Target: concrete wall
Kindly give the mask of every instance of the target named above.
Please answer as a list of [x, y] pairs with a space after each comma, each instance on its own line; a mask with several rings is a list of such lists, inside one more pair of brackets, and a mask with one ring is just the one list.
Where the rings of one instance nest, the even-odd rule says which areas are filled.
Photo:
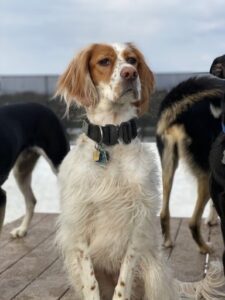
[[[26, 92], [33, 92], [41, 94], [53, 95], [55, 91], [55, 88], [58, 77], [57, 75], [35, 76], [8, 76], [0, 75], [0, 95], [6, 94], [10, 94]], [[155, 75], [156, 81], [156, 90], [169, 90], [180, 82], [188, 78], [193, 75], [199, 75], [195, 73], [160, 73]]]

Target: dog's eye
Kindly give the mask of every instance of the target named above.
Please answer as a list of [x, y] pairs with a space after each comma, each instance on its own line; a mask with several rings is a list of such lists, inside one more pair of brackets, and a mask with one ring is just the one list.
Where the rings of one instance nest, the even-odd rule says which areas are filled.
[[106, 66], [110, 65], [110, 59], [106, 58], [103, 59], [102, 58], [99, 62], [98, 60], [98, 64], [102, 66]]
[[137, 63], [137, 59], [134, 57], [129, 57], [126, 59], [127, 63], [128, 63], [132, 65], [133, 65]]

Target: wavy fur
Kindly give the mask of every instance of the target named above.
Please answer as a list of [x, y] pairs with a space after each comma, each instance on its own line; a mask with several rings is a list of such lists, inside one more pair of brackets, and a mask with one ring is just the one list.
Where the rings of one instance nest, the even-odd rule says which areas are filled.
[[[63, 254], [70, 281], [76, 292], [79, 299], [98, 300], [127, 300], [174, 300], [178, 299], [173, 287], [173, 282], [161, 255], [156, 218], [161, 199], [160, 188], [159, 172], [155, 154], [146, 144], [142, 144], [138, 138], [134, 139], [128, 146], [121, 143], [114, 146], [105, 147], [109, 154], [110, 160], [106, 165], [102, 166], [94, 161], [92, 157], [95, 147], [95, 143], [83, 134], [79, 138], [74, 149], [67, 156], [60, 167], [59, 180], [62, 212], [59, 218], [57, 240]], [[90, 107], [86, 105], [87, 116], [92, 123], [103, 126], [107, 124], [119, 124], [137, 116], [140, 112], [134, 104], [135, 97], [133, 93], [129, 93], [121, 99], [113, 100], [114, 91], [105, 80], [104, 85], [99, 82], [95, 83], [104, 90], [99, 90], [99, 100], [97, 104]], [[151, 81], [145, 86], [141, 85], [141, 90], [144, 102], [148, 102], [153, 85], [153, 77], [150, 69], [146, 67], [142, 54], [125, 44], [114, 46], [115, 51], [108, 47], [100, 47], [101, 51], [108, 51], [114, 60], [113, 79], [108, 79], [115, 87], [118, 82], [117, 89], [124, 85], [120, 77], [120, 69], [128, 65], [123, 56], [124, 50], [128, 49], [127, 53], [130, 53], [138, 59], [138, 64], [129, 66], [130, 70], [137, 70], [138, 76], [132, 84], [135, 84], [139, 95], [139, 87], [140, 78], [145, 75]], [[108, 74], [110, 68], [101, 68]], [[99, 57], [97, 52], [94, 57]], [[99, 69], [98, 65], [93, 67]], [[117, 82], [114, 78], [119, 78]]]

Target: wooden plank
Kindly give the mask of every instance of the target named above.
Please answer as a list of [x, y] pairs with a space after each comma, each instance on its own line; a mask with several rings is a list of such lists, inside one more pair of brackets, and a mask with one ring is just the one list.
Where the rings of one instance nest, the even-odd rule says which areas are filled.
[[[25, 300], [32, 299], [36, 300], [41, 299], [64, 299], [62, 300], [69, 299], [76, 299], [73, 290], [68, 288], [67, 276], [63, 270], [62, 260], [57, 260], [55, 263], [38, 277], [13, 299], [20, 300]], [[173, 237], [175, 240], [179, 225], [181, 221], [178, 219], [173, 219], [171, 223], [171, 229]]]
[[[205, 260], [205, 255], [200, 254], [196, 244], [193, 239], [190, 232], [188, 225], [188, 219], [183, 219], [176, 241], [176, 243], [169, 260], [171, 267], [174, 272], [174, 276], [178, 279], [182, 281], [196, 281], [202, 279], [203, 275]], [[208, 226], [204, 225], [201, 226], [201, 230], [206, 241], [208, 240]]]
[[71, 287], [63, 296], [58, 299], [59, 300], [73, 300], [71, 299], [75, 300], [79, 300], [81, 299], [77, 297], [76, 298], [75, 293]]
[[24, 256], [33, 250], [39, 244], [43, 242], [55, 229], [56, 215], [52, 215], [43, 219], [43, 221], [37, 224], [31, 229], [29, 233], [25, 238], [15, 239], [11, 240], [11, 242], [6, 245], [0, 252], [0, 274], [4, 272], [7, 269], [11, 267], [19, 260]]
[[[20, 260], [11, 268], [5, 271], [0, 277], [0, 282], [1, 300], [14, 299], [16, 295], [20, 293], [23, 289], [36, 279], [42, 273], [48, 268], [56, 261], [58, 254], [54, 247], [54, 241], [55, 235], [51, 234], [44, 242], [30, 252], [24, 257]], [[40, 293], [43, 287], [39, 285]], [[44, 287], [48, 289], [48, 284]], [[47, 298], [38, 298], [41, 299], [49, 299]]]
[[[12, 222], [7, 224], [3, 226], [1, 235], [0, 236], [0, 248], [4, 247], [7, 244], [12, 240], [10, 233], [13, 229], [17, 227], [21, 224], [23, 217], [22, 217]], [[33, 217], [30, 225], [28, 231], [28, 235], [29, 233], [31, 228], [33, 227], [40, 222], [46, 217], [49, 215], [46, 213], [35, 213]]]
[[[72, 288], [68, 288], [67, 276], [64, 271], [62, 260], [58, 258], [58, 253], [54, 249], [53, 243], [55, 235], [54, 232], [55, 228], [56, 214], [48, 215], [38, 221], [34, 218], [37, 222], [31, 229], [27, 237], [17, 240], [9, 240], [7, 245], [0, 249], [0, 282], [1, 300], [11, 299], [22, 300], [36, 300], [40, 299], [53, 300], [78, 300]], [[200, 254], [196, 245], [191, 236], [188, 225], [188, 219], [181, 220], [177, 218], [171, 220], [171, 228], [172, 238], [175, 242], [175, 247], [172, 249], [163, 249], [164, 252], [174, 272], [175, 277], [183, 281], [193, 281], [201, 279], [203, 275], [205, 256]], [[221, 257], [223, 245], [219, 226], [213, 227], [209, 229], [208, 226], [202, 225], [202, 231], [206, 240], [210, 239], [216, 251], [213, 255]], [[9, 230], [15, 226], [16, 222], [5, 226], [4, 230]], [[158, 219], [159, 235], [161, 233]]]
[[[65, 294], [68, 289], [69, 283], [68, 285], [67, 277], [64, 270], [62, 259], [58, 259], [47, 269], [21, 292], [14, 298], [17, 300], [26, 300], [30, 299], [35, 300], [45, 299], [49, 300], [58, 299]], [[51, 253], [47, 253], [48, 256]]]

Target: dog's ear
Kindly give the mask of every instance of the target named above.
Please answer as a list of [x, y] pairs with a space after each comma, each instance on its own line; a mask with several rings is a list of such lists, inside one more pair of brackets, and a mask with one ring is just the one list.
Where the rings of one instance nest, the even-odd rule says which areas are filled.
[[78, 53], [77, 55], [71, 62], [66, 70], [59, 79], [57, 86], [56, 96], [60, 96], [64, 98], [66, 102], [68, 108], [74, 101], [79, 105], [86, 107], [94, 106], [98, 101], [98, 96], [97, 91], [94, 85], [90, 76], [89, 69], [89, 63], [91, 56], [93, 46], [91, 46]]
[[143, 55], [133, 44], [129, 43], [128, 44], [130, 48], [134, 51], [138, 58], [139, 62], [138, 67], [138, 71], [141, 83], [141, 99], [135, 104], [138, 108], [139, 114], [140, 115], [148, 111], [150, 101], [150, 97], [154, 89], [155, 81], [152, 71], [151, 71], [146, 62]]
[[143, 60], [139, 67], [139, 71], [141, 84], [142, 95], [141, 96], [141, 103], [139, 113], [142, 114], [148, 111], [149, 107], [150, 99], [150, 97], [153, 92], [155, 84], [155, 80], [152, 72], [147, 65], [143, 57]]

